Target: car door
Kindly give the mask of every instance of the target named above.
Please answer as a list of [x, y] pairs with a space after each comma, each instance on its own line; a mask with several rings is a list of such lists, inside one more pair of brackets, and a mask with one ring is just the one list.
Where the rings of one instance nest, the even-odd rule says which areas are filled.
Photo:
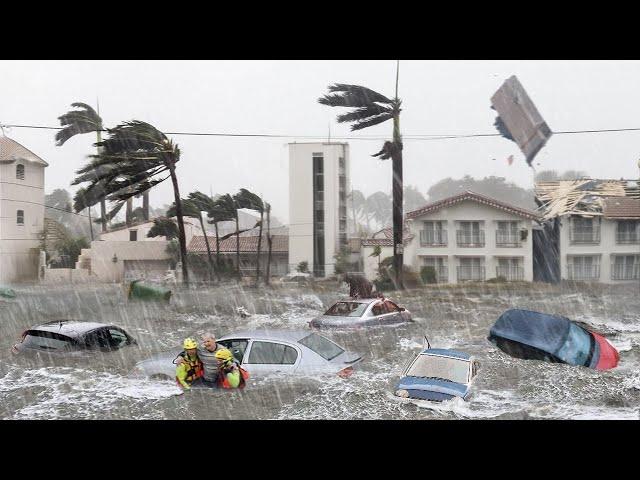
[[385, 306], [383, 301], [378, 300], [371, 306], [367, 314], [367, 325], [379, 325], [383, 323], [384, 317], [387, 313]]
[[300, 363], [301, 355], [300, 349], [291, 345], [273, 340], [251, 340], [242, 365], [250, 374], [259, 375], [266, 375], [274, 373], [294, 373]]

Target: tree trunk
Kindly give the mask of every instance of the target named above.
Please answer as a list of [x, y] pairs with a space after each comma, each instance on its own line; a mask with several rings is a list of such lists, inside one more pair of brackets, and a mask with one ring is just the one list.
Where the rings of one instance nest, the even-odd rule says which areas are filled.
[[181, 199], [179, 189], [177, 177], [175, 173], [175, 164], [170, 163], [169, 166], [174, 193], [174, 199], [176, 207], [176, 213], [179, 230], [179, 238], [181, 258], [183, 278], [183, 282], [187, 287], [189, 284], [188, 268], [187, 259], [186, 238], [184, 225]]
[[90, 230], [91, 241], [95, 240], [94, 239], [93, 227], [92, 224], [91, 211], [90, 207], [86, 210], [88, 210], [88, 216], [89, 220]]
[[213, 280], [212, 279], [213, 263], [211, 251], [209, 242], [204, 223], [202, 216], [200, 213], [199, 218], [204, 237], [208, 256], [209, 266], [209, 281]]
[[149, 192], [148, 190], [143, 193], [143, 217], [145, 221], [149, 221], [149, 207], [150, 209], [149, 200]]
[[354, 191], [352, 187], [351, 199], [352, 207], [353, 222], [354, 236], [357, 236], [357, 231], [358, 231], [357, 227], [355, 210], [354, 195]]
[[393, 208], [392, 212], [393, 218], [393, 234], [394, 268], [396, 275], [396, 288], [400, 289], [404, 289], [403, 274], [403, 253], [398, 252], [398, 248], [404, 248], [403, 241], [403, 176], [402, 153], [402, 143], [399, 128], [399, 118], [397, 114], [394, 117], [394, 130], [393, 134], [394, 144], [392, 159], [393, 183]]
[[241, 280], [240, 265], [240, 256], [239, 235], [239, 222], [237, 210], [236, 211], [235, 219], [236, 227], [236, 245], [237, 249], [236, 256], [237, 263], [236, 267], [236, 271], [237, 277], [239, 281]]
[[257, 252], [257, 257], [256, 280], [256, 285], [257, 287], [259, 283], [260, 265], [260, 259], [261, 249], [262, 235], [263, 225], [264, 213], [262, 209], [260, 213], [261, 215], [261, 220], [260, 221], [259, 234]]
[[214, 226], [216, 234], [216, 272], [218, 281], [220, 281], [220, 270], [221, 266], [220, 259], [220, 244], [218, 226], [218, 222], [214, 220]]
[[270, 231], [270, 205], [267, 208], [267, 233], [268, 253], [266, 270], [266, 274], [265, 283], [269, 286], [270, 278], [271, 251], [272, 245]]
[[[101, 224], [101, 229], [102, 233], [107, 232], [106, 209], [106, 202], [104, 198], [100, 202]], [[100, 143], [102, 142], [101, 131], [97, 129], [97, 142]], [[102, 153], [102, 148], [98, 147], [98, 154]]]

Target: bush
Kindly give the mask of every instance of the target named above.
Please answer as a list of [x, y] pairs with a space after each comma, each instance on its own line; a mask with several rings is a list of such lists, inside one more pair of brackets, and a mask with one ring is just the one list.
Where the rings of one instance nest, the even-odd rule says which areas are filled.
[[486, 283], [506, 283], [507, 281], [506, 277], [502, 276], [497, 276], [497, 277], [486, 280]]
[[431, 266], [423, 266], [420, 271], [420, 276], [424, 284], [437, 284], [437, 273], [435, 267]]
[[302, 261], [301, 263], [300, 261], [296, 269], [296, 270], [301, 273], [310, 273], [308, 267], [308, 261]]

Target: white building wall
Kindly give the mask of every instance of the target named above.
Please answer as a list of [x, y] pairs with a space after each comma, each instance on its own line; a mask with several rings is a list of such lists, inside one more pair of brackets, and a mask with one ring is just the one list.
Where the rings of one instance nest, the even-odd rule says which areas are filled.
[[[133, 261], [158, 260], [169, 260], [169, 256], [166, 251], [168, 242], [164, 241], [146, 242], [116, 241], [92, 241], [90, 252], [91, 258], [91, 271], [97, 278], [100, 282], [114, 282], [118, 283], [124, 281], [124, 268], [125, 260]], [[112, 261], [115, 254], [117, 261]]]
[[[533, 281], [532, 242], [532, 221], [505, 211], [497, 209], [469, 200], [447, 207], [414, 219], [409, 220], [409, 228], [414, 237], [405, 248], [404, 263], [419, 272], [423, 264], [422, 256], [447, 256], [447, 262], [449, 283], [457, 283], [456, 267], [459, 266], [459, 258], [464, 256], [471, 257], [483, 257], [486, 275], [486, 279], [495, 278], [498, 264], [498, 257], [522, 257], [522, 266], [524, 270], [524, 281]], [[485, 236], [485, 247], [457, 247], [456, 232], [459, 228], [458, 221], [476, 221], [483, 222], [483, 229]], [[496, 247], [496, 231], [498, 226], [497, 221], [519, 221], [518, 230], [527, 229], [527, 239], [521, 242], [521, 247]], [[420, 231], [424, 229], [423, 221], [445, 221], [448, 238], [447, 246], [439, 247], [421, 247], [420, 242]]]
[[[137, 231], [137, 240], [135, 241], [142, 242], [155, 241], [166, 242], [166, 237], [163, 236], [147, 238], [148, 231], [154, 226], [153, 221], [148, 222], [120, 229], [110, 232], [100, 233], [100, 240], [109, 241], [130, 241], [130, 231]], [[202, 235], [202, 230], [198, 226], [194, 225], [190, 219], [188, 221], [185, 217], [185, 234], [187, 246], [194, 235]]]
[[[362, 249], [363, 271], [366, 278], [371, 281], [377, 278], [378, 272], [378, 257], [373, 257], [369, 256], [373, 253], [375, 246], [363, 246]], [[393, 248], [390, 246], [381, 246], [381, 254], [379, 258], [380, 262], [386, 258], [393, 256]]]
[[[16, 178], [16, 166], [18, 162], [0, 164], [0, 282], [5, 283], [20, 281], [35, 281], [38, 277], [38, 251], [40, 247], [40, 236], [44, 228], [44, 165], [31, 162], [23, 162], [25, 169], [24, 181]], [[17, 225], [17, 210], [22, 210], [24, 214], [24, 225]]]
[[324, 227], [325, 249], [324, 254], [325, 276], [334, 274], [335, 260], [334, 255], [338, 252], [339, 244], [339, 157], [345, 158], [346, 189], [349, 185], [349, 168], [350, 162], [348, 145], [341, 143], [294, 143], [289, 145], [289, 269], [294, 272], [299, 262], [306, 260], [309, 264], [309, 269], [312, 273], [314, 268], [313, 241], [313, 211], [314, 207], [313, 188], [313, 153], [323, 153], [324, 179]]
[[571, 216], [563, 216], [560, 220], [560, 257], [561, 279], [568, 280], [568, 269], [569, 257], [574, 255], [599, 256], [600, 274], [599, 279], [594, 281], [610, 284], [630, 283], [637, 282], [637, 280], [623, 281], [625, 280], [612, 280], [611, 264], [615, 255], [636, 255], [640, 254], [640, 245], [634, 244], [616, 244], [617, 221], [608, 219], [601, 217], [594, 217], [594, 225], [600, 225], [600, 240], [599, 244], [572, 244], [570, 240], [571, 220]]

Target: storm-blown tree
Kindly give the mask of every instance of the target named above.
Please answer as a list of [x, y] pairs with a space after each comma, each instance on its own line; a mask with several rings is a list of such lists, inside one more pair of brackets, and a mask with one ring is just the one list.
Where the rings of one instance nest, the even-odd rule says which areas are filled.
[[179, 230], [177, 224], [172, 219], [164, 217], [158, 217], [153, 220], [154, 225], [150, 228], [147, 234], [147, 237], [150, 238], [161, 236], [167, 237], [168, 242], [179, 237]]
[[72, 181], [73, 186], [88, 182], [88, 186], [80, 188], [74, 198], [74, 209], [78, 212], [99, 202], [104, 199], [116, 204], [106, 216], [111, 217], [125, 204], [127, 199], [139, 195], [167, 179], [171, 178], [176, 206], [183, 277], [185, 284], [189, 283], [187, 263], [186, 241], [181, 200], [176, 172], [176, 164], [180, 159], [180, 149], [160, 131], [146, 122], [133, 120], [119, 125], [112, 129], [107, 129], [108, 138], [95, 144], [99, 149], [97, 155], [90, 155], [90, 162], [76, 172], [78, 176]]
[[215, 212], [218, 212], [219, 218], [229, 218], [229, 217], [235, 221], [236, 229], [235, 233], [236, 237], [236, 274], [238, 279], [240, 279], [240, 255], [239, 238], [240, 230], [239, 232], [238, 205], [234, 195], [226, 194], [221, 196], [215, 201], [214, 210], [213, 209], [215, 219]]
[[260, 273], [260, 261], [263, 225], [264, 219], [265, 207], [264, 203], [260, 197], [246, 189], [241, 188], [240, 191], [236, 196], [236, 200], [239, 207], [256, 211], [260, 214], [259, 230], [257, 251], [256, 278], [256, 286], [258, 285]]
[[391, 119], [393, 120], [393, 141], [386, 141], [381, 151], [373, 155], [383, 160], [392, 158], [393, 183], [393, 226], [394, 264], [396, 276], [396, 284], [398, 288], [404, 288], [402, 272], [403, 256], [401, 248], [403, 231], [403, 201], [402, 142], [399, 124], [401, 101], [398, 97], [398, 70], [396, 81], [396, 91], [394, 99], [390, 99], [379, 93], [362, 86], [343, 84], [335, 84], [328, 87], [330, 93], [320, 98], [319, 103], [333, 107], [350, 107], [353, 111], [337, 116], [338, 123], [351, 123], [351, 130], [355, 131], [379, 124]]

